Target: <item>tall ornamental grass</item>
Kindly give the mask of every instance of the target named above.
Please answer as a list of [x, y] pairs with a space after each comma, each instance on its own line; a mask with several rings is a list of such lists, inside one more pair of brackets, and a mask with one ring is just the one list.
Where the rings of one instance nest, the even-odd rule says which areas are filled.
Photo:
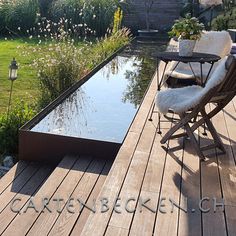
[[58, 22], [61, 18], [65, 18], [72, 23], [72, 25], [80, 25], [80, 34], [86, 35], [91, 34], [100, 37], [105, 35], [108, 28], [112, 28], [113, 15], [119, 4], [119, 0], [0, 0], [0, 35], [4, 35], [8, 34], [16, 36], [16, 35], [25, 34], [31, 28], [36, 28], [38, 22], [42, 19], [46, 18], [54, 22]]
[[58, 0], [53, 2], [50, 14], [52, 20], [57, 21], [61, 18], [64, 17], [71, 20], [75, 24], [82, 24], [85, 28], [87, 27], [94, 31], [97, 36], [105, 36], [107, 29], [112, 27], [112, 23], [113, 15], [118, 5], [119, 0]]
[[[71, 22], [63, 17], [58, 23], [47, 20], [39, 24], [39, 30], [41, 33], [37, 35], [38, 41], [38, 45], [26, 47], [20, 51], [25, 51], [25, 56], [29, 56], [34, 58], [32, 66], [36, 70], [40, 83], [41, 98], [40, 96], [39, 106], [42, 108], [47, 105], [76, 82], [78, 81], [92, 69], [121, 47], [129, 43], [131, 38], [129, 30], [125, 28], [121, 29], [114, 33], [108, 33], [105, 37], [91, 41], [87, 41], [86, 38], [82, 41], [77, 41], [71, 36], [72, 32], [71, 28], [67, 29], [67, 24]], [[36, 36], [30, 35], [29, 37], [35, 40]], [[75, 30], [77, 26], [72, 25], [72, 29]]]

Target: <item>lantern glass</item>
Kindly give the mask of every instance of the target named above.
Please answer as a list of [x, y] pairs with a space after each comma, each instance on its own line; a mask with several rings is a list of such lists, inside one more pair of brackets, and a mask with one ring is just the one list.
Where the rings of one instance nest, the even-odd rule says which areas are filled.
[[18, 66], [16, 61], [14, 57], [10, 65], [9, 66], [9, 79], [13, 81], [17, 79], [17, 74]]
[[17, 78], [17, 69], [9, 69], [9, 79], [12, 80], [16, 80]]

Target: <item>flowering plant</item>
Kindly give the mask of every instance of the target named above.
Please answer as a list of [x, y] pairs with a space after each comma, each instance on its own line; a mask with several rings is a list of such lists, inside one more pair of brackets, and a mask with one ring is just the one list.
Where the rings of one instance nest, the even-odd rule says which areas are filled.
[[175, 23], [172, 27], [171, 32], [170, 30], [169, 35], [172, 37], [176, 37], [181, 39], [192, 40], [199, 40], [204, 29], [204, 25], [201, 23], [199, 21], [196, 17], [191, 17], [191, 14], [186, 14], [185, 18], [181, 18], [181, 19], [175, 21]]
[[[78, 25], [73, 25], [69, 19], [61, 18], [58, 23], [45, 19], [38, 23], [38, 28], [28, 30], [29, 38], [33, 40], [33, 42], [38, 41], [38, 44], [33, 43], [20, 51], [23, 51], [25, 56], [33, 59], [31, 65], [36, 71], [38, 75], [40, 85], [41, 97], [38, 105], [43, 108], [56, 98], [63, 92], [79, 80], [93, 68], [121, 47], [129, 43], [131, 38], [129, 29], [123, 28], [114, 33], [109, 32], [104, 38], [97, 39], [96, 41], [89, 41], [86, 35], [82, 41], [81, 36], [75, 37], [71, 37], [74, 35], [84, 35], [80, 31], [82, 26]], [[92, 33], [89, 27], [84, 27], [86, 34]]]

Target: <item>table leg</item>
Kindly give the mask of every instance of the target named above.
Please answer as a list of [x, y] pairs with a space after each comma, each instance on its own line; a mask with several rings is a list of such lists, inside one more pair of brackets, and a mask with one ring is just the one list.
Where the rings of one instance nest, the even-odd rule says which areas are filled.
[[193, 75], [197, 81], [197, 77], [194, 71], [190, 62], [188, 63], [193, 74]]
[[206, 77], [206, 79], [203, 85], [205, 86], [205, 84], [207, 81], [209, 77], [213, 67], [214, 63], [214, 62], [209, 63], [211, 64], [211, 66], [208, 73]]
[[166, 69], [169, 62], [165, 62], [165, 64], [161, 79], [161, 81], [159, 81], [159, 75], [158, 78], [158, 89], [156, 90], [160, 91], [162, 83], [163, 83], [164, 78]]
[[200, 77], [201, 81], [201, 85], [203, 85], [203, 63], [200, 62], [200, 67], [201, 79]]

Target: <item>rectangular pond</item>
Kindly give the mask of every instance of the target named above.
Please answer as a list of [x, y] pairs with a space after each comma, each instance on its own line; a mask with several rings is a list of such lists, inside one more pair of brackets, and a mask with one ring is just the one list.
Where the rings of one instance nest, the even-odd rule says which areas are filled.
[[[34, 127], [30, 130], [43, 133], [48, 133], [73, 137], [97, 140], [120, 143], [122, 142], [141, 102], [135, 100], [135, 96], [142, 96], [149, 82], [149, 78], [142, 77], [141, 71], [142, 67], [142, 62], [139, 58], [134, 56], [126, 57], [118, 55], [94, 75], [76, 91], [69, 96], [64, 102], [59, 105]], [[135, 90], [143, 86], [135, 83], [145, 83], [144, 91], [140, 91], [140, 95]]]
[[[148, 55], [148, 49], [154, 51], [149, 47], [141, 45], [145, 53], [141, 53], [139, 44], [134, 43], [109, 61], [87, 79], [76, 89], [70, 93], [55, 106], [48, 110], [42, 115], [39, 114], [37, 119], [31, 122], [21, 129], [20, 134], [20, 156], [24, 159], [29, 159], [31, 155], [37, 156], [36, 152], [41, 154], [47, 157], [46, 151], [52, 155], [64, 155], [72, 153], [76, 153], [86, 155], [97, 155], [115, 155], [119, 149], [135, 116], [156, 68], [156, 60]], [[155, 46], [155, 50], [165, 50], [165, 45], [159, 44]], [[31, 147], [27, 146], [27, 142], [31, 142]]]

